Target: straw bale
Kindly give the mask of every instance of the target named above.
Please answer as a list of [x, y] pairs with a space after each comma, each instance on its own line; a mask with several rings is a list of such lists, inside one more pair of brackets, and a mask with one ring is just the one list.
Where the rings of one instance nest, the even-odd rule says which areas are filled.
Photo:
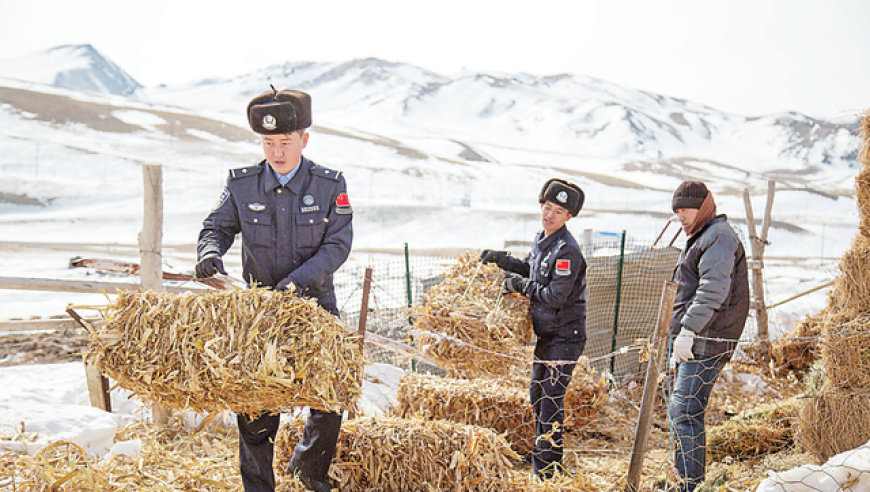
[[867, 266], [870, 262], [870, 237], [863, 234], [857, 234], [850, 247], [843, 255], [839, 263], [834, 283], [829, 295], [828, 304], [832, 312], [845, 311], [870, 311], [870, 270]]
[[797, 324], [790, 335], [781, 339], [774, 340], [771, 344], [770, 354], [773, 364], [773, 370], [776, 375], [782, 377], [789, 373], [793, 373], [799, 377], [803, 376], [809, 369], [817, 357], [817, 340], [821, 333], [823, 321], [827, 316], [827, 308], [817, 313], [808, 315]]
[[481, 263], [477, 254], [467, 252], [457, 256], [457, 263], [445, 272], [443, 281], [425, 295], [427, 305], [413, 309], [417, 329], [414, 333], [414, 341], [421, 353], [438, 362], [453, 375], [468, 377], [503, 374], [530, 361], [531, 352], [527, 346], [532, 334], [531, 318], [528, 299], [516, 294], [502, 295], [504, 274], [497, 265]]
[[744, 411], [721, 425], [711, 427], [707, 432], [707, 459], [713, 461], [720, 461], [727, 456], [739, 459], [773, 453], [793, 445], [793, 425], [802, 404], [795, 397], [789, 399], [764, 405]]
[[[477, 379], [467, 380], [424, 375], [412, 373], [401, 378], [397, 393], [397, 405], [392, 410], [395, 415], [433, 420], [439, 419], [490, 428], [502, 435], [517, 453], [526, 454], [531, 451], [534, 433], [534, 418], [529, 399], [528, 381], [500, 379]], [[606, 399], [607, 389], [605, 381], [595, 378], [593, 371], [585, 361], [578, 364], [565, 397], [565, 428], [570, 429], [582, 429], [599, 414], [601, 403]]]
[[[404, 492], [409, 490], [468, 491], [500, 491], [515, 490], [512, 485], [512, 460], [520, 459], [504, 440], [490, 429], [440, 420], [430, 421], [392, 417], [365, 417], [346, 421], [343, 425], [330, 474], [343, 492], [372, 490]], [[281, 476], [300, 438], [305, 421], [298, 419], [281, 427], [275, 443], [276, 469]]]
[[288, 411], [296, 406], [307, 406], [330, 411], [352, 408], [361, 393], [363, 361], [358, 336], [348, 331], [339, 319], [318, 306], [315, 300], [268, 288], [199, 294], [189, 293], [178, 294], [134, 291], [120, 292], [116, 301], [102, 312], [107, 322], [96, 334], [85, 359], [148, 404], [157, 404], [176, 410], [190, 408], [200, 412], [230, 409], [235, 413], [257, 414], [263, 411]]
[[819, 342], [823, 367], [828, 381], [833, 387], [863, 391], [870, 389], [870, 312], [840, 312], [829, 315], [822, 326], [823, 336]]
[[804, 404], [799, 413], [796, 424], [795, 441], [816, 459], [818, 464], [822, 464], [834, 455], [861, 446], [870, 440], [870, 396], [828, 388], [816, 396], [804, 400]]

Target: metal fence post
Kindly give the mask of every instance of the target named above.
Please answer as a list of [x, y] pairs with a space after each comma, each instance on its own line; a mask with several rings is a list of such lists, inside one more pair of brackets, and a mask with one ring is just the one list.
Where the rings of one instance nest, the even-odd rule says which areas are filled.
[[[612, 354], [616, 351], [619, 313], [620, 304], [621, 300], [622, 280], [625, 253], [626, 231], [623, 229], [621, 237], [620, 255], [617, 276], [617, 285], [613, 323], [611, 353]], [[610, 365], [611, 374], [615, 374], [615, 356], [611, 356]]]
[[[409, 310], [413, 307], [413, 298], [411, 288], [411, 279], [409, 259], [409, 250], [408, 243], [404, 243], [405, 272], [406, 284], [407, 305]], [[412, 371], [416, 371], [416, 361], [411, 359], [411, 367]], [[410, 315], [408, 318], [409, 327], [413, 327], [413, 319]], [[409, 339], [413, 342], [413, 335], [409, 335]]]

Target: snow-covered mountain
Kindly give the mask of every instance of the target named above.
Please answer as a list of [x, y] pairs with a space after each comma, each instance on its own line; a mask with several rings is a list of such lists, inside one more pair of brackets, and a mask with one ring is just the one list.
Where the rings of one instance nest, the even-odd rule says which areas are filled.
[[[82, 68], [80, 49], [58, 49], [38, 63], [19, 60], [19, 69], [0, 83], [0, 241], [134, 243], [141, 224], [141, 163], [152, 160], [164, 164], [164, 243], [188, 252], [204, 217], [218, 198], [229, 168], [247, 166], [263, 157], [243, 111], [249, 99], [272, 85], [307, 89], [314, 100], [314, 128], [305, 156], [345, 173], [355, 212], [354, 256], [403, 247], [449, 250], [501, 247], [530, 239], [540, 226], [536, 202], [539, 185], [555, 175], [574, 181], [586, 191], [584, 211], [568, 224], [577, 237], [586, 229], [654, 239], [668, 221], [672, 190], [684, 179], [704, 179], [714, 192], [719, 209], [740, 225], [744, 214], [743, 190], [750, 190], [758, 218], [763, 211], [768, 180], [776, 180], [777, 190], [768, 255], [815, 260], [816, 267], [845, 250], [858, 223], [853, 192], [858, 137], [853, 122], [821, 122], [796, 113], [750, 117], [722, 112], [696, 103], [624, 87], [580, 75], [541, 77], [523, 74], [465, 72], [443, 76], [409, 65], [368, 58], [341, 63], [291, 62], [233, 78], [205, 80], [182, 85], [139, 88], [131, 95], [57, 87], [58, 74]], [[0, 264], [11, 275], [39, 275], [24, 261], [3, 253]], [[801, 289], [791, 273], [779, 280], [786, 292]], [[192, 257], [184, 256], [177, 268], [192, 269]], [[64, 275], [46, 270], [45, 277]]]
[[695, 103], [624, 87], [582, 75], [535, 76], [526, 74], [464, 72], [445, 77], [410, 65], [367, 58], [343, 63], [291, 63], [270, 67], [230, 80], [210, 80], [179, 87], [163, 87], [141, 91], [140, 98], [239, 114], [239, 125], [245, 123], [239, 110], [253, 96], [268, 89], [268, 85], [299, 88], [313, 93], [316, 118], [382, 134], [401, 129], [403, 136], [427, 138], [434, 135], [461, 141], [468, 146], [524, 148], [583, 156], [655, 159], [688, 156], [717, 160], [736, 149], [751, 147], [752, 151], [740, 154], [741, 159], [772, 161], [789, 160], [789, 167], [852, 164], [856, 154], [854, 121], [839, 123], [820, 121], [795, 112], [755, 117], [730, 114]]
[[123, 70], [96, 50], [90, 45], [65, 45], [30, 55], [0, 62], [0, 77], [18, 79], [72, 89], [119, 95], [131, 95], [142, 86]]

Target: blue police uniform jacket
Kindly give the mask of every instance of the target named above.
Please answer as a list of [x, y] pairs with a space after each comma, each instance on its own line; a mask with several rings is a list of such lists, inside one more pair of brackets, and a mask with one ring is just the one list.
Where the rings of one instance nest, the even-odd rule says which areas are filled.
[[530, 301], [533, 327], [538, 338], [544, 340], [557, 337], [579, 342], [586, 340], [586, 263], [578, 244], [567, 228], [564, 226], [547, 237], [544, 231], [537, 233], [530, 253], [522, 260], [510, 257], [506, 269], [531, 279], [526, 295]]
[[230, 170], [225, 189], [218, 203], [205, 220], [199, 236], [197, 251], [199, 259], [213, 252], [223, 256], [233, 244], [236, 234], [241, 233], [243, 276], [246, 282], [273, 288], [285, 279], [295, 284], [305, 295], [317, 298], [320, 305], [329, 310], [335, 310], [335, 299], [332, 275], [348, 258], [352, 241], [352, 211], [347, 194], [346, 183], [341, 173], [318, 165], [303, 157], [296, 174], [285, 186], [281, 185], [265, 160], [254, 166]]

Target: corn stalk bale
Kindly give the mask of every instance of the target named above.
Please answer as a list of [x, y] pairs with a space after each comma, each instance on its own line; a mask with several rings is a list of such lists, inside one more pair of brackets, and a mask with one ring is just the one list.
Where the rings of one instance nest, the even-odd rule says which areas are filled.
[[515, 451], [520, 454], [527, 454], [531, 451], [534, 432], [534, 421], [530, 404], [528, 387], [518, 386], [510, 382], [488, 379], [479, 379], [467, 380], [409, 373], [401, 379], [396, 395], [397, 405], [392, 411], [398, 417], [431, 420], [444, 420], [489, 428], [502, 435]]
[[477, 254], [467, 252], [457, 256], [457, 263], [445, 272], [443, 281], [434, 287], [425, 295], [426, 305], [413, 310], [417, 328], [414, 332], [414, 342], [422, 354], [440, 363], [452, 374], [467, 377], [504, 373], [525, 364], [530, 358], [531, 353], [527, 345], [533, 333], [528, 299], [515, 294], [502, 295], [504, 274], [497, 265], [481, 263]]
[[823, 327], [823, 336], [819, 342], [823, 366], [827, 381], [832, 387], [864, 392], [870, 387], [870, 312], [839, 312], [828, 316], [825, 320]]
[[[412, 372], [401, 379], [396, 396], [397, 406], [391, 410], [396, 416], [432, 420], [439, 419], [490, 428], [502, 435], [517, 453], [524, 454], [531, 452], [535, 429], [533, 412], [529, 399], [529, 381], [498, 379], [475, 379], [469, 380], [423, 375]], [[577, 366], [565, 397], [565, 427], [569, 429], [582, 429], [599, 414], [601, 404], [606, 400], [607, 388], [602, 380], [596, 378], [586, 359]]]
[[334, 412], [353, 407], [361, 393], [363, 361], [358, 336], [347, 330], [339, 319], [318, 306], [315, 300], [267, 288], [227, 292], [178, 294], [134, 291], [119, 292], [117, 300], [101, 312], [107, 321], [93, 339], [86, 359], [119, 385], [131, 391], [144, 402], [179, 410], [190, 408], [199, 412], [214, 412], [228, 409], [234, 412], [255, 415], [263, 411], [282, 412], [301, 405]]
[[[421, 491], [511, 491], [511, 461], [519, 458], [505, 441], [490, 429], [440, 420], [430, 421], [392, 417], [363, 417], [347, 421], [343, 424], [329, 476], [339, 484], [340, 490], [349, 492], [375, 490], [388, 492]], [[281, 427], [275, 442], [276, 469], [281, 476], [300, 438], [305, 421], [298, 419]]]
[[830, 388], [813, 397], [805, 399], [797, 420], [795, 438], [797, 443], [817, 460], [817, 464], [822, 464], [834, 455], [861, 446], [870, 440], [870, 396], [836, 389]]
[[721, 461], [724, 457], [729, 456], [739, 459], [773, 453], [785, 449], [793, 444], [793, 426], [802, 403], [793, 397], [784, 401], [767, 404], [747, 410], [720, 425], [712, 427], [707, 431], [706, 437], [708, 461]]

